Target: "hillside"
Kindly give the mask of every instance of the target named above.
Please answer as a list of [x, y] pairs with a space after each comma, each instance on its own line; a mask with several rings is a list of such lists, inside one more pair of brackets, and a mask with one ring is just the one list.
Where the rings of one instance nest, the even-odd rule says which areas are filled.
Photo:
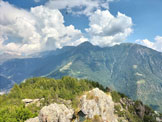
[[[149, 107], [144, 105], [139, 101], [133, 101], [129, 99], [124, 95], [110, 90], [109, 88], [105, 88], [97, 83], [92, 81], [82, 79], [80, 80], [70, 77], [65, 77], [57, 80], [49, 78], [34, 78], [28, 79], [23, 83], [19, 85], [15, 85], [8, 94], [0, 96], [0, 122], [18, 122], [22, 121], [29, 120], [25, 122], [35, 122], [39, 121], [46, 122], [59, 122], [57, 121], [64, 122], [65, 120], [68, 122], [78, 121], [81, 122], [97, 122], [108, 121], [115, 122], [119, 121], [126, 122], [159, 122], [161, 116], [159, 113], [155, 112]], [[34, 117], [34, 119], [29, 119]]]
[[97, 81], [104, 86], [108, 86], [112, 89], [120, 92], [125, 94], [133, 99], [138, 99], [143, 101], [144, 103], [149, 105], [156, 110], [162, 111], [162, 103], [159, 101], [162, 101], [162, 57], [162, 53], [156, 51], [140, 45], [128, 43], [125, 43], [111, 47], [107, 47], [103, 48], [95, 46], [88, 42], [85, 42], [76, 47], [66, 47], [62, 49], [50, 52], [40, 54], [41, 56], [39, 57], [23, 59], [16, 59], [5, 62], [0, 66], [0, 73], [14, 81], [18, 83], [29, 77], [41, 76], [45, 76], [53, 78], [60, 78], [66, 75], [78, 78], [88, 78], [86, 79]]

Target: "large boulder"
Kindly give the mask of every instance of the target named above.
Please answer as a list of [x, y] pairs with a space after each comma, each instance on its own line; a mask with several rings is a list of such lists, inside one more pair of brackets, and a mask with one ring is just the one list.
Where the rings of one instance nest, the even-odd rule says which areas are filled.
[[94, 118], [96, 115], [101, 116], [101, 117], [103, 121], [114, 122], [118, 122], [117, 120], [117, 116], [114, 115], [114, 102], [112, 101], [112, 97], [109, 95], [108, 95], [102, 91], [97, 88], [94, 89], [88, 92], [84, 95], [81, 97], [80, 102], [81, 111], [86, 115], [86, 118]]
[[39, 115], [39, 121], [42, 122], [70, 122], [72, 118], [74, 113], [73, 109], [69, 109], [63, 104], [59, 104], [53, 103], [55, 104], [52, 104], [48, 106], [43, 107], [40, 112]]

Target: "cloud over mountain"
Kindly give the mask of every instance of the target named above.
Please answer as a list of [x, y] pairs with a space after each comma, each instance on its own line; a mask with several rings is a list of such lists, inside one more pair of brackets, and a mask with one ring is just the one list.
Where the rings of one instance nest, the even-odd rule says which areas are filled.
[[86, 31], [90, 34], [91, 38], [91, 42], [94, 44], [104, 46], [112, 45], [117, 44], [123, 42], [126, 38], [126, 37], [130, 35], [133, 30], [132, 31], [132, 26], [133, 24], [132, 19], [124, 14], [123, 14], [119, 12], [118, 13], [116, 17], [111, 14], [108, 10], [100, 11], [102, 10], [98, 10], [93, 14], [89, 17], [90, 24], [89, 22], [89, 28], [86, 29]]
[[81, 31], [76, 29], [73, 25], [65, 26], [64, 23], [64, 18], [60, 11], [57, 9], [51, 9], [44, 6], [39, 6], [32, 8], [29, 11], [22, 9], [17, 8], [7, 2], [0, 1], [0, 12], [1, 10], [0, 19], [0, 47], [1, 51], [11, 51], [19, 53], [29, 54], [38, 51], [49, 50], [53, 49], [60, 48], [66, 45], [76, 45], [86, 40], [83, 36]]
[[143, 45], [158, 51], [162, 52], [162, 36], [157, 36], [153, 39], [156, 41], [153, 42], [147, 39], [139, 40], [141, 39], [137, 40], [136, 41], [136, 42]]
[[[12, 5], [10, 3], [2, 1], [0, 3], [0, 12], [1, 10], [0, 19], [0, 50], [4, 52], [9, 52], [16, 53], [20, 55], [26, 55], [37, 52], [49, 50], [54, 50], [54, 49], [69, 45], [77, 45], [85, 41], [89, 41], [96, 45], [103, 46], [109, 46], [123, 42], [131, 33], [133, 29], [132, 28], [133, 23], [131, 18], [122, 13], [118, 12], [117, 16], [112, 15], [109, 11], [109, 2], [114, 0], [93, 0], [95, 1], [89, 0], [73, 0], [69, 1], [61, 0], [50, 0], [45, 5], [35, 6], [37, 7], [32, 7], [28, 10], [22, 9]], [[89, 19], [89, 28], [85, 29], [86, 31], [84, 35], [81, 30], [77, 29], [72, 25], [65, 26], [64, 21], [64, 17], [60, 10], [61, 9], [71, 9], [71, 12], [78, 15], [81, 14], [87, 15]], [[106, 9], [108, 10], [103, 10], [103, 8]]]

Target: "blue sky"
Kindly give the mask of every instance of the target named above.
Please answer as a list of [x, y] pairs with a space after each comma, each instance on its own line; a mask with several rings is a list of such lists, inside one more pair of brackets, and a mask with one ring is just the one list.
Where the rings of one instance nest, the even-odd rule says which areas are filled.
[[[57, 48], [61, 48], [62, 46], [69, 45], [76, 45], [82, 42], [87, 40], [97, 45], [104, 46], [109, 46], [120, 43], [125, 42], [129, 42], [138, 43], [162, 52], [162, 13], [161, 15], [162, 9], [162, 1], [160, 0], [100, 0], [93, 0], [95, 1], [89, 0], [88, 4], [85, 0], [82, 0], [85, 2], [78, 2], [81, 0], [75, 0], [79, 3], [77, 3], [73, 0], [69, 0], [72, 5], [71, 5], [63, 0], [59, 0], [63, 2], [56, 3], [55, 0], [41, 0], [36, 2], [32, 0], [22, 0], [20, 3], [20, 0], [2, 0], [6, 3], [7, 1], [9, 5], [3, 3], [3, 6], [7, 6], [14, 5], [15, 12], [19, 11], [22, 9], [33, 14], [31, 8], [35, 8], [42, 5], [43, 7], [50, 8], [47, 10], [53, 10], [57, 9], [61, 14], [64, 18], [62, 23], [60, 23], [60, 26], [64, 26], [66, 32], [71, 24], [74, 28], [70, 27], [72, 32], [68, 34], [59, 35], [59, 37], [65, 37], [65, 35], [68, 35], [65, 40], [68, 38], [69, 40], [63, 43], [58, 41], [53, 42], [53, 40], [57, 40], [57, 38], [53, 36], [49, 37], [45, 42], [47, 43], [42, 46], [42, 43], [40, 47], [36, 49], [36, 51], [49, 50]], [[12, 38], [14, 40], [6, 40], [3, 37], [3, 43], [0, 48], [3, 48], [3, 51], [8, 50], [7, 46], [10, 47], [12, 45], [7, 42], [13, 42], [12, 46], [16, 46], [13, 49], [22, 47], [22, 50], [17, 50], [17, 52], [25, 52], [22, 44], [15, 45], [17, 41], [22, 38], [24, 39], [23, 44], [26, 43], [25, 40], [26, 38], [22, 35], [6, 34], [8, 37], [8, 39]], [[95, 22], [95, 20], [103, 19], [101, 18], [105, 19], [105, 27], [104, 25], [104, 21], [100, 20], [101, 21]], [[38, 46], [33, 45], [33, 39], [32, 44], [28, 46], [33, 46], [32, 50], [33, 48]], [[2, 37], [9, 31], [4, 32], [1, 30], [4, 34]], [[38, 33], [37, 27], [38, 25], [34, 26]], [[0, 23], [4, 23], [1, 18]], [[60, 29], [55, 29], [59, 33]], [[42, 32], [38, 34], [42, 36]], [[6, 47], [1, 47], [5, 44]], [[39, 17], [40, 20], [44, 18]], [[97, 4], [90, 5], [94, 3]], [[44, 38], [40, 38], [43, 40]], [[51, 47], [48, 45], [52, 45]]]
[[161, 31], [162, 23], [162, 13], [161, 15], [162, 9], [162, 1], [160, 0], [121, 0], [121, 1], [110, 4], [110, 12], [111, 10], [114, 15], [117, 11], [124, 13], [132, 18], [134, 25], [133, 30], [134, 28], [134, 33], [130, 36], [129, 40], [132, 41], [139, 38], [140, 39], [145, 38], [149, 38], [147, 39], [153, 40], [156, 35], [162, 35], [162, 29]]
[[[110, 12], [114, 15], [116, 15], [118, 11], [127, 15], [128, 17], [129, 15], [132, 19], [134, 24], [133, 29], [134, 29], [134, 33], [130, 35], [127, 41], [133, 42], [134, 41], [137, 39], [142, 39], [147, 38], [151, 40], [153, 40], [156, 35], [162, 35], [162, 13], [161, 15], [162, 9], [162, 1], [160, 0], [118, 0], [120, 1], [111, 2], [110, 5]], [[65, 25], [68, 25], [73, 24], [77, 29], [81, 29], [84, 33], [84, 29], [88, 27], [88, 17], [84, 16], [85, 15], [76, 16], [69, 14], [66, 13], [66, 10], [61, 10], [62, 14], [64, 15], [65, 21]], [[18, 0], [3, 0], [15, 5], [20, 8], [31, 9], [29, 8], [44, 4], [48, 1], [46, 0], [42, 0], [39, 2], [35, 2], [32, 0], [22, 0], [21, 2]]]

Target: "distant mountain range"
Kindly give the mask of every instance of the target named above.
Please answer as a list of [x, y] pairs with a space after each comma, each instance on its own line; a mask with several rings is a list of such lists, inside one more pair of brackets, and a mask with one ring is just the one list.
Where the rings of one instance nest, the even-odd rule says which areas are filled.
[[7, 78], [4, 76], [0, 75], [0, 87], [1, 91], [0, 92], [3, 91], [5, 92], [5, 90], [9, 89], [13, 86], [11, 85], [14, 85], [14, 82], [8, 78]]
[[[0, 65], [0, 75], [5, 77], [17, 83], [21, 82], [25, 79], [30, 77], [41, 76], [51, 77], [56, 78], [60, 78], [63, 76], [68, 75], [73, 77], [90, 79], [95, 81], [99, 81], [102, 85], [107, 86], [113, 89], [123, 93], [132, 98], [142, 100], [146, 104], [150, 105], [156, 110], [162, 111], [162, 53], [156, 51], [146, 47], [137, 44], [125, 43], [118, 45], [103, 48], [95, 46], [88, 42], [85, 42], [76, 47], [71, 46], [60, 49], [53, 51], [44, 52], [39, 54], [33, 58], [15, 59], [9, 60]], [[0, 88], [2, 90], [10, 88], [13, 84], [5, 80], [3, 82], [0, 78], [0, 85], [3, 84]]]

